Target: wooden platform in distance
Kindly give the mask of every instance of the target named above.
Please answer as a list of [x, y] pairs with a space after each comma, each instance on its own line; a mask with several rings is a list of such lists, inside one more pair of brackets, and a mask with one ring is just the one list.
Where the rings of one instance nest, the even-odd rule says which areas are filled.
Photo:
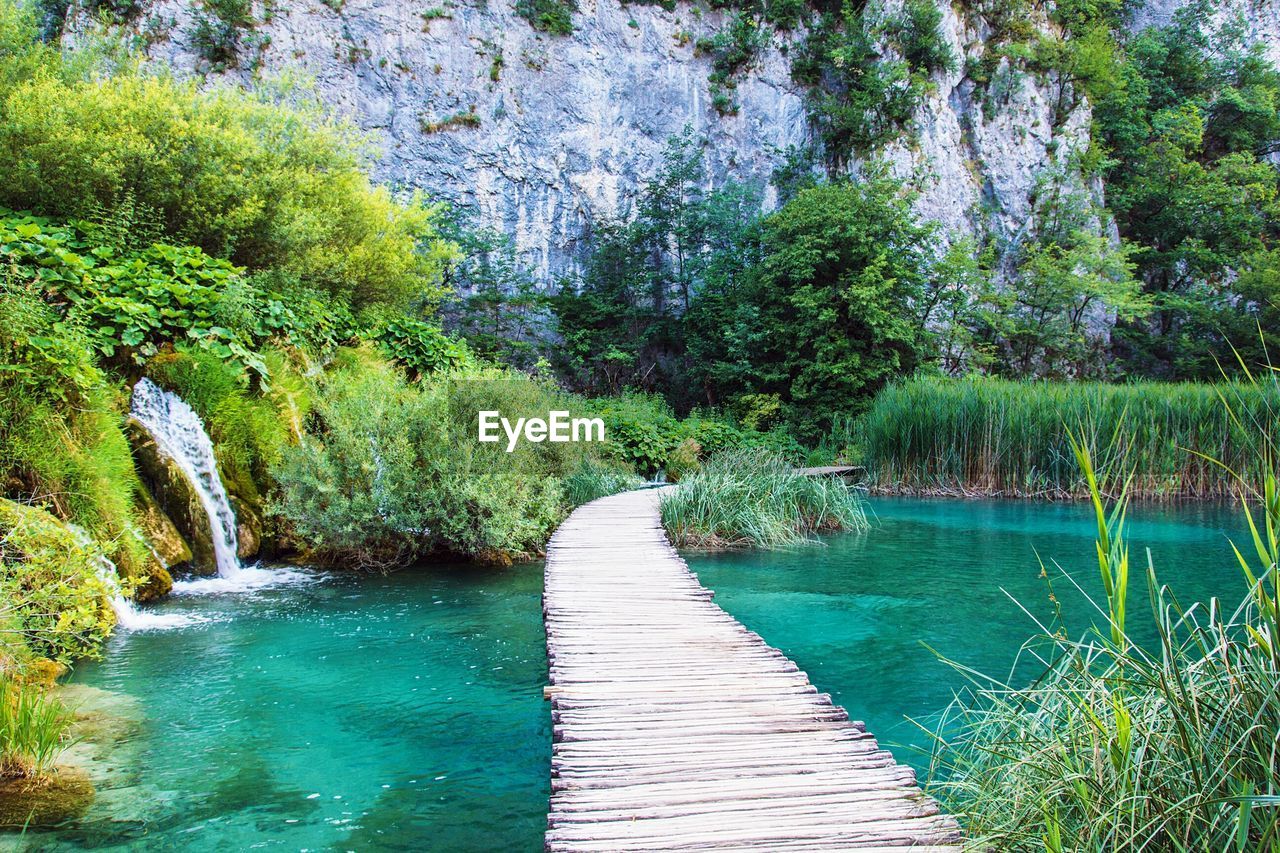
[[867, 731], [816, 689], [796, 665], [718, 607], [668, 542], [658, 520], [660, 489], [620, 494], [579, 507], [558, 530], [548, 546], [544, 600], [553, 724], [552, 789], [545, 848], [550, 851], [903, 849], [958, 852], [959, 825], [918, 789], [912, 768], [897, 764]]
[[866, 469], [862, 466], [823, 466], [819, 467], [802, 468], [796, 469], [798, 473], [804, 476], [821, 476], [840, 477], [847, 480], [861, 480], [866, 478]]

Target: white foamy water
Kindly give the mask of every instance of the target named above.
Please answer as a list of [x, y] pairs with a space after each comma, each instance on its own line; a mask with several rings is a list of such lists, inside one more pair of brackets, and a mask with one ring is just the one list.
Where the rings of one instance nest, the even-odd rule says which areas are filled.
[[[141, 608], [124, 595], [116, 565], [105, 555], [98, 554], [95, 558], [97, 565], [97, 575], [108, 591], [108, 600], [116, 617], [117, 627], [128, 631], [161, 630], [183, 627], [208, 621], [206, 617], [195, 614], [167, 613], [158, 613]], [[84, 530], [74, 525], [69, 525], [75, 535], [88, 547], [93, 547], [91, 539]]]
[[250, 592], [286, 586], [293, 586], [313, 583], [320, 580], [315, 574], [301, 570], [282, 568], [265, 568], [258, 566], [241, 567], [232, 577], [220, 577], [197, 578], [174, 582], [172, 595], [209, 595]]
[[150, 434], [160, 452], [177, 465], [193, 488], [209, 520], [218, 576], [223, 579], [232, 579], [245, 570], [240, 565], [237, 555], [238, 545], [235, 516], [217, 470], [212, 442], [194, 410], [177, 396], [161, 389], [145, 377], [135, 384], [130, 413]]

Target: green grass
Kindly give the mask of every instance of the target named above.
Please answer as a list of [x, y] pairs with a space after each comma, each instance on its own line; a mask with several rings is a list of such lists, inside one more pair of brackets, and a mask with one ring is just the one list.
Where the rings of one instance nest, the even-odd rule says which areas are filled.
[[[1117, 495], [1123, 479], [1133, 473], [1130, 496], [1212, 498], [1238, 495], [1241, 485], [1226, 469], [1243, 474], [1248, 481], [1260, 482], [1261, 470], [1251, 433], [1277, 434], [1280, 395], [1275, 384], [1129, 384], [1019, 382], [988, 379], [960, 380], [918, 379], [885, 388], [856, 428], [854, 455], [861, 457], [877, 490], [916, 493], [1057, 497], [1086, 495], [1087, 487], [1069, 446], [1067, 428], [1078, 431], [1107, 474], [1100, 486], [1105, 494]], [[1233, 415], [1223, 406], [1223, 397], [1232, 401]]]
[[0, 673], [0, 778], [29, 778], [39, 776], [48, 771], [67, 744], [67, 732], [74, 716], [57, 700], [37, 686], [19, 683]]
[[742, 449], [723, 452], [681, 481], [679, 487], [661, 500], [661, 520], [676, 547], [711, 549], [742, 547], [779, 547], [811, 541], [816, 533], [845, 529], [860, 530], [867, 526], [864, 504], [860, 497], [839, 479], [803, 477], [780, 454], [760, 449]]
[[586, 458], [574, 472], [565, 478], [563, 485], [567, 503], [572, 507], [577, 507], [594, 500], [638, 487], [643, 481], [629, 466], [619, 463]]
[[[1043, 674], [1028, 686], [1015, 686], [956, 665], [971, 681], [941, 722], [928, 788], [964, 823], [967, 845], [978, 850], [1117, 851], [1156, 850], [1280, 851], [1280, 627], [1276, 567], [1280, 554], [1280, 494], [1273, 474], [1266, 475], [1252, 512], [1245, 504], [1253, 537], [1236, 552], [1242, 571], [1242, 602], [1235, 608], [1216, 600], [1184, 607], [1159, 580], [1149, 558], [1145, 570], [1155, 641], [1142, 646], [1130, 638], [1135, 619], [1125, 612], [1131, 562], [1124, 533], [1125, 495], [1107, 509], [1087, 450], [1077, 445], [1080, 466], [1098, 521], [1097, 556], [1103, 594], [1096, 599], [1099, 625], [1078, 639], [1069, 638], [1058, 619], [1022, 650], [1045, 663]], [[1273, 467], [1269, 446], [1259, 457]]]

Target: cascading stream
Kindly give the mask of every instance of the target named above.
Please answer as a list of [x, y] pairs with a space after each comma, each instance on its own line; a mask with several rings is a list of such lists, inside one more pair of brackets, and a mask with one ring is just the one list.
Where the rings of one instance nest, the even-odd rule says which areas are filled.
[[177, 465], [193, 488], [208, 518], [218, 575], [227, 579], [236, 577], [242, 570], [237, 555], [238, 546], [235, 515], [217, 470], [212, 442], [194, 410], [177, 396], [160, 388], [144, 377], [135, 384], [130, 413], [149, 433], [160, 451]]

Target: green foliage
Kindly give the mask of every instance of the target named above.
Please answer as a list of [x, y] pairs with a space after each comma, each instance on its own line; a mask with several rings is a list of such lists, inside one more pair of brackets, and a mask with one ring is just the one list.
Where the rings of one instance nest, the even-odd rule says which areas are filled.
[[1130, 555], [1124, 531], [1126, 492], [1107, 510], [1087, 450], [1076, 447], [1098, 520], [1097, 554], [1105, 598], [1095, 605], [1106, 623], [1074, 639], [1062, 614], [1025, 645], [1022, 654], [1044, 663], [1044, 673], [1026, 687], [955, 665], [972, 683], [944, 716], [934, 757], [931, 791], [947, 808], [966, 816], [966, 840], [983, 849], [1135, 850], [1274, 850], [1280, 843], [1280, 815], [1275, 794], [1280, 784], [1274, 753], [1280, 737], [1280, 656], [1277, 569], [1280, 499], [1272, 466], [1273, 433], [1252, 433], [1250, 446], [1259, 457], [1246, 469], [1263, 473], [1262, 481], [1247, 481], [1261, 503], [1256, 512], [1244, 504], [1253, 541], [1235, 549], [1248, 589], [1238, 608], [1214, 599], [1185, 608], [1169, 588], [1161, 586], [1150, 560], [1146, 574], [1155, 644], [1135, 643], [1125, 604]]
[[1118, 84], [1097, 100], [1095, 113], [1100, 136], [1110, 151], [1103, 169], [1109, 204], [1121, 234], [1137, 246], [1132, 258], [1156, 309], [1149, 320], [1125, 323], [1117, 336], [1121, 351], [1132, 371], [1149, 375], [1216, 378], [1218, 361], [1231, 362], [1231, 344], [1248, 348], [1256, 342], [1256, 330], [1243, 329], [1233, 275], [1279, 236], [1280, 211], [1276, 170], [1264, 159], [1280, 137], [1280, 73], [1257, 50], [1244, 47], [1236, 30], [1211, 24], [1211, 4], [1194, 2], [1179, 12], [1170, 27], [1143, 31], [1127, 41]]
[[562, 481], [580, 467], [589, 446], [579, 443], [521, 443], [514, 452], [477, 441], [477, 410], [498, 410], [510, 418], [569, 408], [561, 394], [543, 384], [496, 370], [474, 370], [448, 378], [432, 377], [410, 385], [393, 367], [365, 350], [344, 352], [336, 369], [314, 379], [310, 393], [314, 400], [307, 437], [299, 446], [286, 448], [277, 476], [282, 491], [277, 509], [322, 560], [375, 569], [400, 565], [431, 553], [454, 553], [497, 562], [537, 553], [566, 510]]
[[830, 164], [839, 166], [855, 155], [872, 152], [908, 127], [934, 73], [955, 68], [956, 59], [940, 32], [941, 13], [931, 0], [914, 0], [906, 4], [900, 16], [882, 20], [877, 6], [845, 0], [838, 8], [824, 11], [792, 61], [792, 77], [807, 88], [809, 114]]
[[687, 132], [669, 140], [662, 167], [635, 202], [637, 216], [630, 224], [609, 223], [597, 232], [579, 287], [565, 286], [552, 302], [562, 344], [552, 353], [561, 372], [577, 387], [594, 394], [615, 394], [625, 388], [663, 389], [683, 411], [697, 404], [719, 405], [685, 376], [688, 360], [684, 347], [684, 315], [712, 282], [727, 285], [736, 276], [753, 248], [749, 239], [759, 217], [761, 193], [757, 186], [730, 185], [713, 193], [704, 193], [704, 140]]
[[768, 33], [760, 25], [756, 17], [740, 10], [732, 16], [726, 28], [710, 39], [700, 39], [695, 46], [695, 53], [710, 56], [713, 69], [708, 79], [714, 106], [720, 114], [736, 114], [738, 108], [731, 95], [736, 86], [736, 77], [753, 64], [761, 51], [768, 43]]
[[100, 218], [101, 212], [142, 211], [176, 244], [193, 246], [253, 271], [273, 269], [356, 309], [378, 304], [432, 303], [440, 297], [439, 276], [454, 250], [436, 234], [436, 210], [417, 195], [399, 201], [368, 180], [362, 141], [351, 126], [327, 119], [317, 108], [235, 88], [201, 88], [125, 64], [109, 75], [82, 73], [53, 54], [41, 53], [35, 70], [29, 58], [0, 88], [0, 146], [6, 151], [7, 167], [0, 182], [0, 204], [66, 220]]
[[[731, 449], [749, 447], [770, 449], [794, 462], [803, 457], [803, 449], [784, 431], [764, 431], [736, 425], [724, 418], [695, 411], [682, 420], [676, 417], [669, 405], [656, 396], [634, 393], [594, 400], [591, 404], [592, 413], [603, 418], [606, 428], [606, 443], [608, 455], [647, 477], [655, 477], [681, 464], [689, 468], [703, 456]], [[688, 459], [690, 441], [698, 447], [693, 460]]]
[[862, 183], [837, 183], [805, 189], [761, 224], [759, 257], [738, 275], [702, 291], [687, 317], [692, 380], [711, 389], [717, 399], [728, 400], [746, 394], [774, 394], [783, 403], [785, 421], [802, 441], [818, 439], [842, 413], [857, 412], [887, 380], [915, 369], [924, 342], [913, 306], [929, 274], [930, 260], [924, 253], [930, 231], [914, 223], [908, 200], [890, 180], [874, 177]]
[[564, 480], [565, 497], [570, 507], [576, 507], [600, 498], [636, 488], [643, 482], [629, 466], [614, 462], [607, 462], [588, 458], [583, 460], [580, 466]]
[[459, 258], [447, 270], [445, 280], [454, 295], [442, 305], [441, 312], [446, 329], [464, 338], [471, 350], [481, 357], [524, 370], [533, 370], [542, 356], [551, 321], [548, 298], [531, 272], [521, 263], [511, 238], [489, 228], [476, 228], [456, 219], [446, 233], [460, 248]]
[[431, 121], [421, 120], [420, 125], [423, 133], [429, 135], [459, 128], [479, 128], [482, 120], [472, 107], [467, 110], [459, 111], [437, 121]]
[[0, 779], [38, 777], [49, 770], [66, 745], [68, 730], [74, 720], [74, 715], [45, 690], [37, 686], [20, 683], [0, 672]]
[[800, 475], [784, 457], [758, 449], [725, 452], [716, 456], [661, 499], [661, 520], [675, 546], [714, 549], [740, 547], [779, 547], [803, 543], [819, 532], [867, 529], [864, 502], [838, 478], [807, 477]]
[[1102, 348], [1106, 341], [1088, 328], [1105, 315], [1129, 322], [1149, 314], [1152, 301], [1142, 294], [1140, 282], [1134, 277], [1133, 247], [1124, 243], [1116, 245], [1107, 233], [1105, 214], [1087, 201], [1083, 192], [1066, 189], [1067, 177], [1051, 170], [1042, 182], [1035, 213], [1038, 233], [1010, 254], [1017, 267], [1006, 287], [986, 291], [976, 335], [987, 339], [999, 353], [995, 366], [1000, 373], [1015, 376], [1104, 376], [1109, 355]]
[[574, 31], [572, 16], [579, 9], [576, 0], [517, 0], [515, 7], [516, 13], [525, 18], [535, 30], [559, 36], [568, 36]]
[[[1102, 482], [1108, 494], [1117, 494], [1131, 473], [1130, 493], [1136, 496], [1210, 498], [1235, 495], [1241, 485], [1213, 459], [1253, 481], [1265, 474], [1253, 450], [1255, 435], [1280, 436], [1280, 423], [1273, 417], [1280, 403], [1274, 386], [1255, 387], [1149, 383], [1126, 385], [1091, 383], [1015, 382], [991, 379], [955, 380], [918, 379], [885, 388], [858, 426], [858, 440], [872, 483], [894, 491], [1054, 497], [1083, 495], [1088, 490], [1070, 447], [1067, 429], [1074, 429], [1102, 461], [1100, 468], [1117, 479]], [[1233, 420], [1221, 405], [1220, 391], [1238, 400], [1238, 422]]]
[[438, 372], [446, 372], [472, 365], [474, 361], [465, 343], [447, 336], [438, 326], [408, 317], [400, 317], [385, 324], [377, 334], [376, 339], [387, 356], [401, 365], [412, 378]]
[[228, 262], [212, 259], [198, 249], [157, 244], [141, 252], [126, 254], [95, 241], [80, 228], [54, 226], [47, 219], [0, 213], [0, 258], [9, 265], [11, 275], [47, 295], [46, 299], [61, 308], [66, 324], [83, 328], [92, 347], [105, 359], [116, 364], [130, 360], [139, 365], [167, 342], [181, 339], [217, 356], [264, 370], [252, 348], [251, 329], [231, 329], [221, 326], [218, 308], [238, 270]]
[[211, 70], [222, 71], [237, 65], [241, 31], [251, 29], [256, 26], [250, 0], [205, 0], [195, 16], [195, 26], [192, 33], [192, 44], [198, 54], [210, 64]]
[[76, 657], [95, 656], [115, 621], [105, 602], [110, 590], [100, 574], [103, 565], [101, 551], [84, 535], [78, 535], [45, 511], [0, 498], [0, 601], [4, 646], [24, 647], [34, 654], [68, 664]]
[[129, 577], [145, 575], [150, 556], [134, 534], [133, 497], [138, 482], [122, 424], [117, 393], [96, 365], [88, 340], [73, 327], [62, 326], [35, 289], [7, 278], [0, 280], [0, 405], [7, 414], [0, 421], [0, 476], [4, 484], [3, 496], [48, 507], [58, 518], [78, 524], [96, 540]]
[[207, 352], [189, 350], [163, 353], [148, 362], [145, 374], [160, 386], [177, 394], [200, 416], [213, 442], [222, 479], [234, 496], [258, 504], [273, 484], [272, 474], [290, 440], [290, 423], [297, 415], [289, 404], [296, 396], [287, 396], [291, 385], [288, 363], [276, 353], [272, 358], [278, 387], [265, 395], [253, 392], [250, 377], [243, 368]]

